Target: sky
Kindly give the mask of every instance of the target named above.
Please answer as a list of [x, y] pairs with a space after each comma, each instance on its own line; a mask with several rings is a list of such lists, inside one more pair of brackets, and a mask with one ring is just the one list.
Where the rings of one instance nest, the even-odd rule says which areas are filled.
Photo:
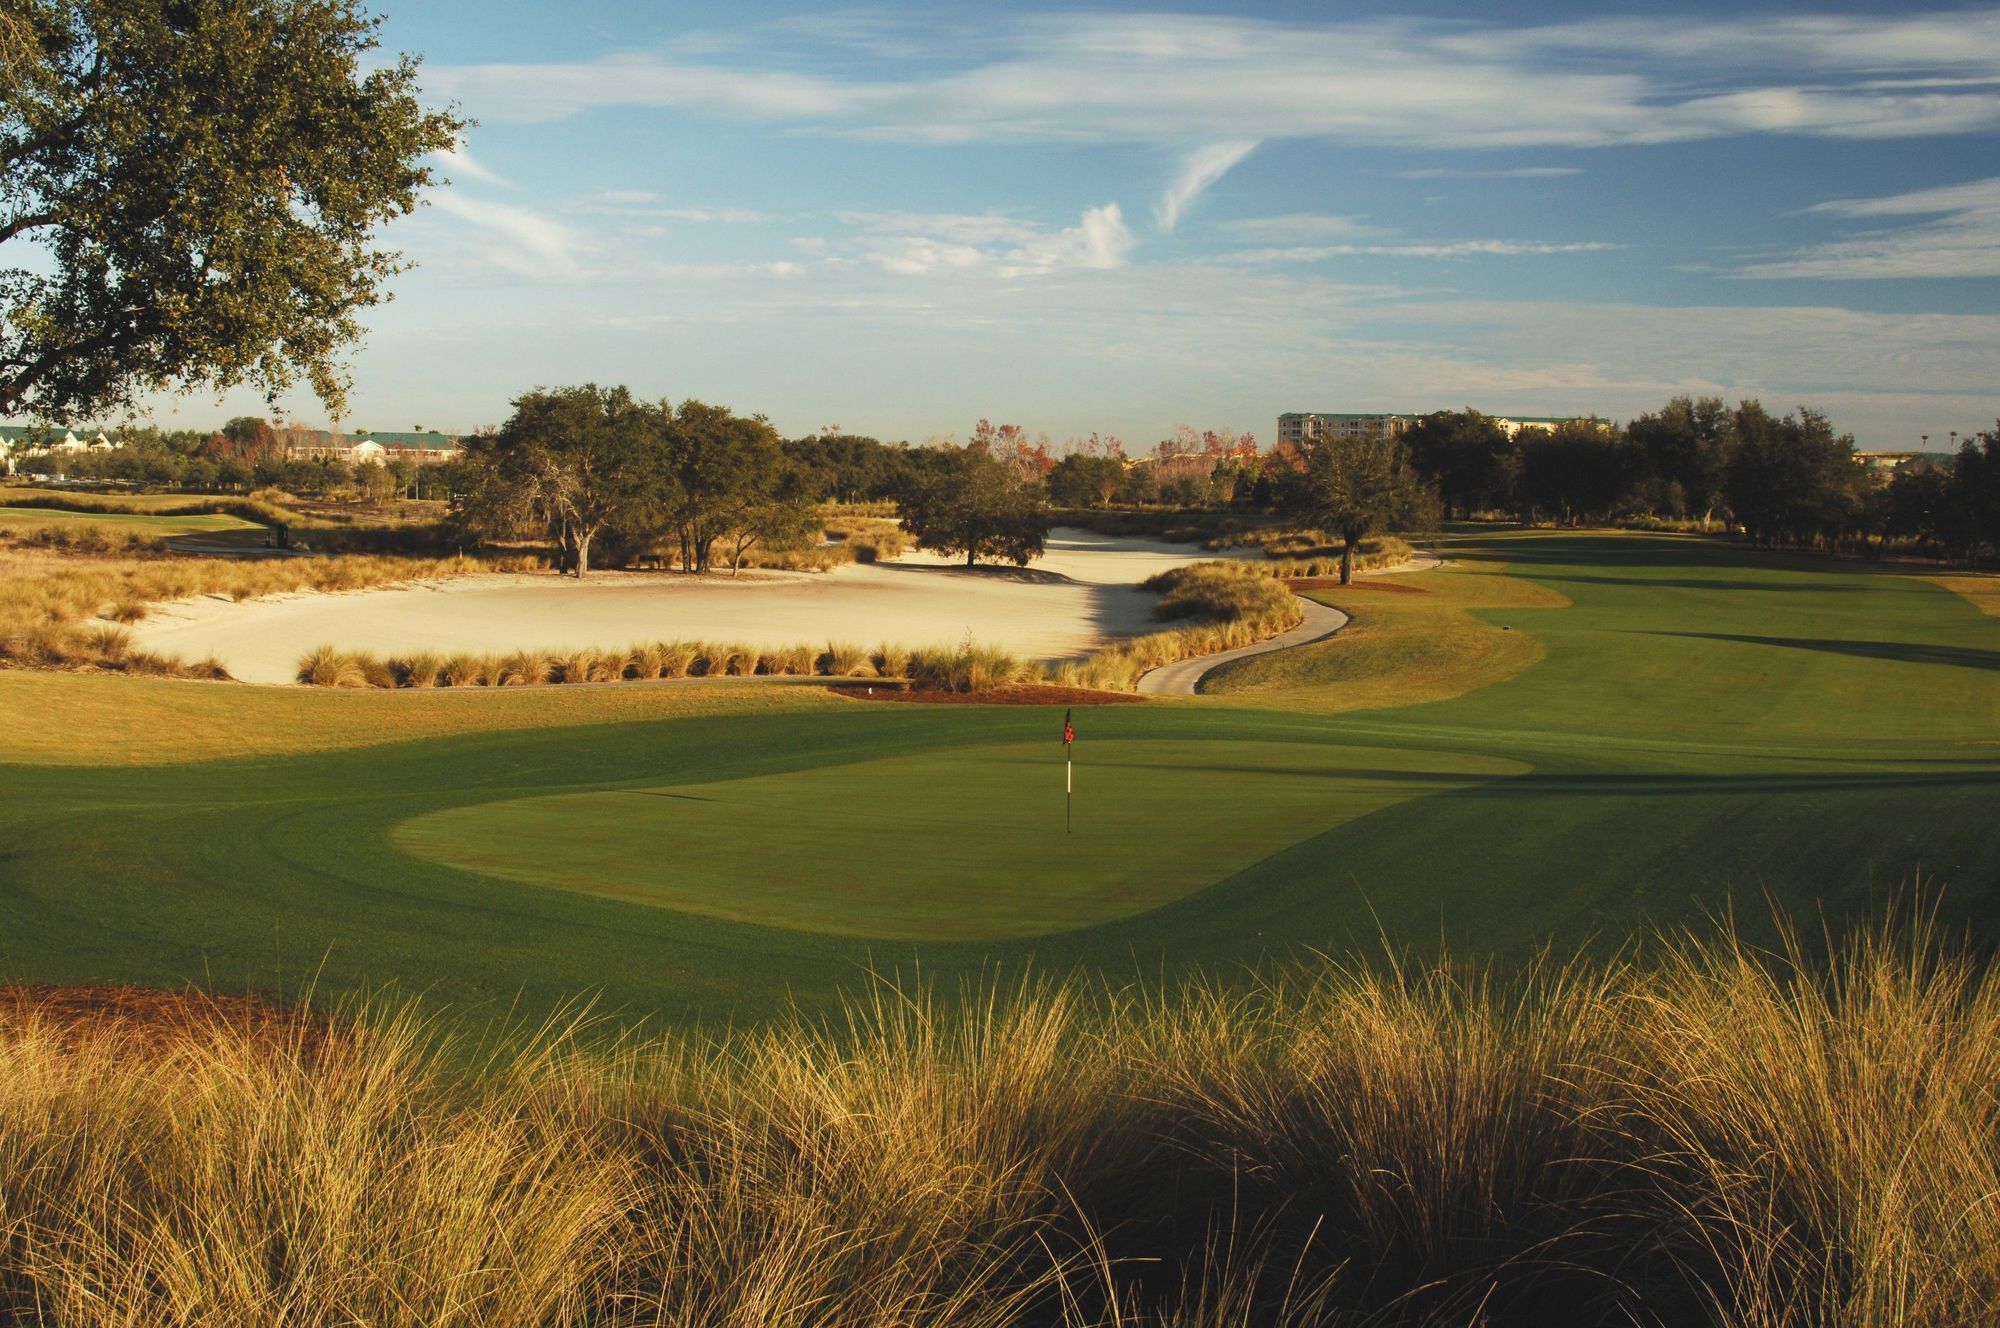
[[[1143, 450], [1181, 424], [1252, 432], [1269, 444], [1282, 411], [1435, 411], [1633, 417], [1683, 393], [1823, 409], [1866, 449], [1939, 448], [2000, 418], [2000, 9], [1827, 4], [1321, 3], [902, 5], [385, 0], [383, 49], [421, 54], [425, 98], [475, 118], [421, 210], [381, 235], [411, 262], [355, 354], [348, 428], [465, 430], [502, 421], [521, 392], [590, 381], [765, 414], [786, 437], [830, 427], [891, 439], [964, 438], [982, 416], [1062, 440], [1099, 432]], [[192, 428], [263, 409], [254, 393], [153, 402], [157, 423]], [[325, 411], [304, 394], [284, 403], [293, 419], [324, 424]]]

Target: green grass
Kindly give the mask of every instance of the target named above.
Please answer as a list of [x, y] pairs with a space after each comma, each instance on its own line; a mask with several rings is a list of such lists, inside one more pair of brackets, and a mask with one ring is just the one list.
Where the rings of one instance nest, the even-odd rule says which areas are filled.
[[233, 516], [212, 514], [172, 514], [168, 515], [70, 511], [47, 508], [0, 506], [0, 531], [28, 532], [52, 528], [100, 527], [120, 534], [149, 539], [196, 534], [217, 534], [227, 532], [265, 532], [266, 528]]
[[[1357, 617], [1333, 643], [1230, 675], [1253, 689], [1172, 703], [1078, 711], [1079, 798], [1143, 805], [1160, 774], [1102, 759], [1144, 748], [1214, 772], [1215, 787], [1125, 824], [1098, 852], [1165, 860], [1160, 894], [1140, 903], [1041, 889], [1030, 872], [968, 870], [990, 843], [1026, 862], [1034, 849], [1001, 842], [1040, 794], [994, 795], [1020, 743], [1054, 757], [1061, 714], [1040, 708], [879, 706], [813, 696], [754, 711], [748, 695], [682, 700], [672, 686], [458, 694], [303, 694], [118, 679], [0, 681], [0, 749], [27, 763], [0, 772], [0, 971], [12, 977], [292, 987], [315, 975], [324, 995], [389, 982], [462, 1007], [490, 1001], [543, 1009], [590, 989], [613, 1011], [690, 1020], [757, 1020], [796, 1001], [815, 1011], [887, 970], [949, 979], [998, 966], [1132, 978], [1199, 966], [1223, 972], [1315, 948], [1340, 953], [1446, 946], [1511, 966], [1552, 942], [1617, 947], [1642, 923], [1687, 924], [1733, 908], [1754, 922], [1773, 900], [1803, 919], [1870, 913], [1923, 877], [1947, 924], [1990, 946], [2000, 934], [2000, 624], [1960, 594], [1896, 569], [1767, 556], [1693, 538], [1525, 533], [1463, 538], [1451, 568], [1398, 579], [1424, 593], [1321, 592]], [[525, 800], [652, 803], [616, 790], [723, 788], [745, 802], [654, 856], [707, 901], [706, 913], [534, 884], [405, 853], [397, 827], [433, 815], [507, 828]], [[1307, 815], [1266, 815], [1304, 781], [1266, 768], [1280, 748], [1344, 773]], [[768, 869], [778, 894], [729, 902], [718, 885]], [[893, 799], [897, 819], [871, 834], [840, 819]], [[209, 763], [107, 767], [128, 745], [155, 762], [212, 754]], [[1493, 770], [1499, 761], [1520, 773], [1440, 785], [1432, 770]], [[582, 837], [554, 816], [546, 851], [559, 856]], [[950, 925], [993, 940], [915, 940]], [[755, 909], [791, 911], [780, 927], [742, 920]], [[833, 892], [843, 879], [882, 891], [862, 901]]]
[[970, 747], [736, 780], [562, 794], [478, 803], [413, 818], [393, 830], [394, 843], [421, 856], [489, 875], [732, 920], [811, 933], [910, 940], [972, 940], [1040, 934], [1112, 921], [1149, 911], [1242, 870], [1273, 851], [1403, 801], [1526, 768], [1490, 758], [1284, 743], [1109, 740], [1086, 745], [1074, 821], [1066, 830], [1061, 749], [1055, 742]]

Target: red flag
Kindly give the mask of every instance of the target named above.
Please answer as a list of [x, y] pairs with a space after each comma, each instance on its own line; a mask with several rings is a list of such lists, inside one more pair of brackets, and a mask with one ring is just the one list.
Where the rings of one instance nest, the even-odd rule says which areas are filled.
[[1074, 742], [1075, 735], [1070, 716], [1071, 712], [1066, 709], [1063, 731], [1063, 742], [1066, 748]]

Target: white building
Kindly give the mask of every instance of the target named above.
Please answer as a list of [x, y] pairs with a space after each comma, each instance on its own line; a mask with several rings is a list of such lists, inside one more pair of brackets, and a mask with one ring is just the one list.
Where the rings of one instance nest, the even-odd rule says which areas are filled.
[[[1399, 435], [1424, 418], [1424, 413], [1365, 412], [1361, 413], [1311, 412], [1281, 414], [1278, 418], [1278, 441], [1300, 446], [1321, 438], [1351, 438], [1382, 435], [1392, 437]], [[1584, 416], [1552, 417], [1491, 417], [1511, 440], [1524, 428], [1552, 429], [1561, 424], [1588, 418]]]

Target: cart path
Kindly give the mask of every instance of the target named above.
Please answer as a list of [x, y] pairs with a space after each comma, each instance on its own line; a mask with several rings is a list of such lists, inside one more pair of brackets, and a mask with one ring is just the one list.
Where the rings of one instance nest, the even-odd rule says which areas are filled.
[[[1150, 695], [1197, 695], [1200, 680], [1217, 667], [1242, 658], [1307, 645], [1331, 637], [1348, 623], [1350, 615], [1302, 596], [1298, 598], [1305, 615], [1299, 625], [1275, 637], [1240, 648], [1190, 658], [1150, 670], [1137, 681], [1136, 691]], [[1434, 553], [1423, 551], [1394, 566], [1356, 574], [1360, 576], [1376, 576], [1430, 570], [1443, 565], [1444, 560]]]

